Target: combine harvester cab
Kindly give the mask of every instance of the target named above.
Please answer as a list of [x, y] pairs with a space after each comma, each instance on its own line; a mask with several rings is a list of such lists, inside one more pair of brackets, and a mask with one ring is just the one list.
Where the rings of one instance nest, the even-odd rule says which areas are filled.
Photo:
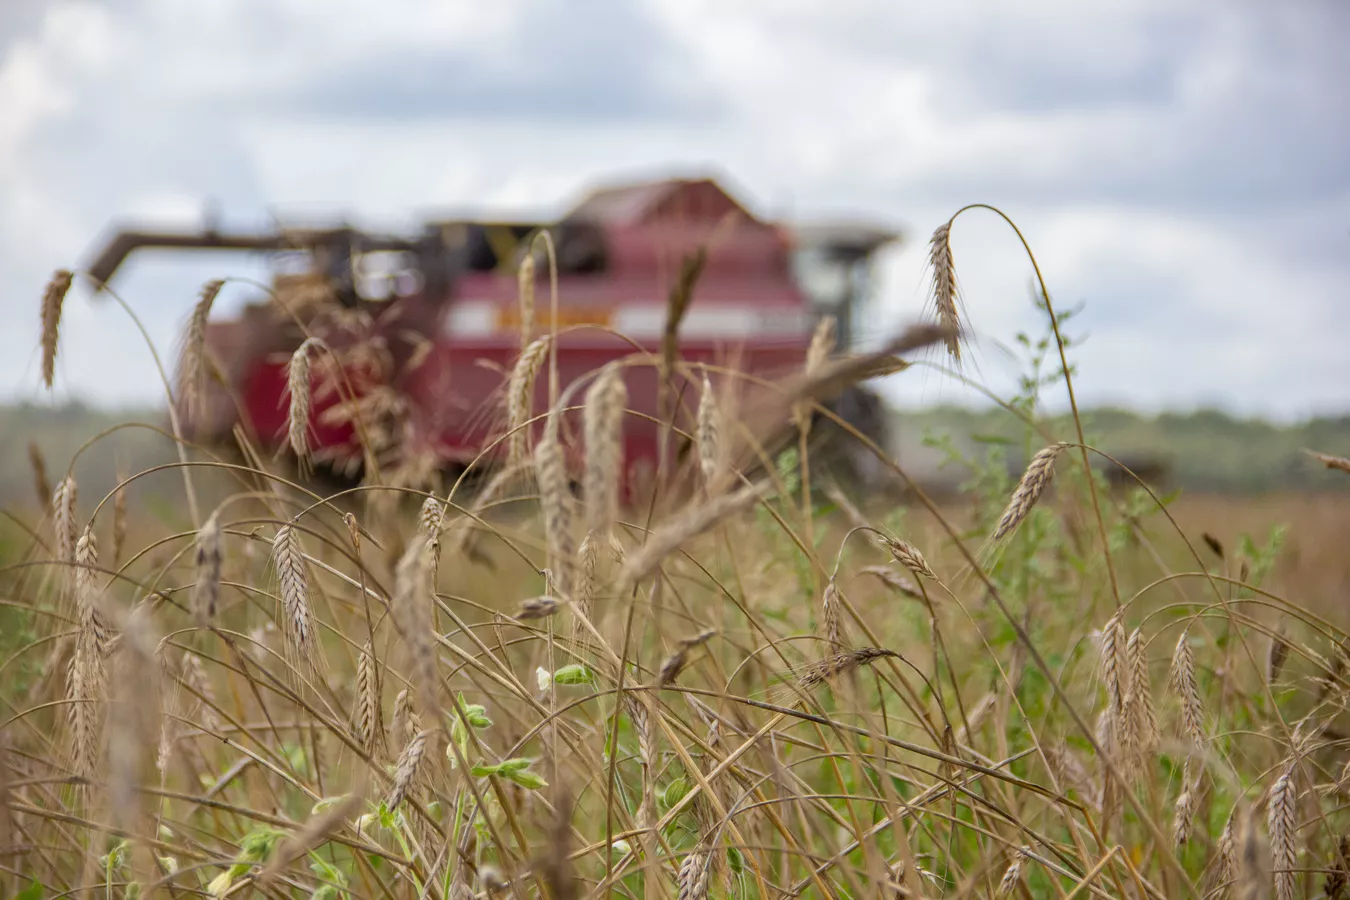
[[[528, 341], [555, 332], [557, 386], [574, 406], [583, 403], [585, 379], [622, 357], [630, 412], [624, 419], [624, 454], [630, 473], [655, 466], [659, 443], [658, 368], [671, 296], [688, 261], [701, 257], [700, 270], [678, 332], [680, 362], [668, 389], [679, 427], [691, 431], [704, 371], [727, 402], [750, 405], [773, 381], [801, 370], [815, 324], [823, 314], [837, 317], [840, 349], [847, 349], [854, 307], [862, 297], [872, 253], [896, 236], [874, 228], [829, 226], [791, 231], [755, 217], [711, 179], [661, 181], [595, 191], [558, 222], [430, 222], [417, 238], [382, 237], [348, 229], [255, 235], [120, 233], [89, 270], [105, 282], [129, 253], [144, 246], [264, 251], [291, 262], [293, 271], [276, 274], [273, 296], [245, 308], [236, 319], [211, 319], [205, 340], [212, 378], [190, 420], [190, 432], [201, 442], [228, 443], [237, 424], [261, 446], [280, 448], [286, 440], [288, 359], [308, 334], [319, 337], [327, 349], [314, 351], [311, 447], [316, 463], [354, 477], [364, 464], [363, 443], [404, 483], [421, 486], [439, 470], [470, 465], [489, 467], [505, 459], [505, 387], [510, 371]], [[865, 433], [885, 443], [878, 399], [858, 389], [836, 407]], [[522, 316], [519, 263], [532, 249], [536, 260], [533, 323]], [[536, 378], [532, 415], [547, 410], [552, 374], [547, 360]], [[541, 231], [548, 231], [557, 254], [557, 322], [553, 322], [552, 279]], [[580, 430], [580, 416], [568, 416], [567, 430]]]

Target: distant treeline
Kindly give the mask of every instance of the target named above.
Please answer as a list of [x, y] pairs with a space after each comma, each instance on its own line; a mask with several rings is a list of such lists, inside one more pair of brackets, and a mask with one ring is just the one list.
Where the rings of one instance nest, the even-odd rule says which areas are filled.
[[[1131, 465], [1165, 466], [1165, 484], [1194, 491], [1252, 493], [1285, 490], [1350, 490], [1350, 475], [1325, 469], [1302, 452], [1306, 449], [1350, 457], [1350, 416], [1319, 418], [1291, 425], [1276, 425], [1260, 419], [1240, 419], [1215, 410], [1145, 415], [1111, 407], [1085, 411], [1084, 420], [1089, 443]], [[75, 469], [82, 495], [94, 502], [115, 485], [117, 473], [136, 473], [174, 458], [169, 441], [157, 430], [169, 427], [164, 411], [155, 409], [105, 410], [74, 404], [55, 408], [28, 404], [0, 407], [0, 506], [36, 503], [36, 488], [29, 452], [30, 442], [38, 448], [53, 483], [62, 477], [79, 447], [98, 433], [115, 429], [81, 457]], [[1006, 411], [942, 407], [894, 413], [892, 445], [902, 464], [919, 479], [955, 486], [969, 475], [958, 467], [940, 467], [941, 453], [923, 443], [925, 435], [948, 435], [964, 452], [980, 454], [988, 446], [1003, 446], [1010, 469], [1019, 470], [1025, 461], [1025, 429]], [[1073, 440], [1072, 421], [1061, 415], [1041, 422], [1056, 439]], [[167, 471], [145, 480], [141, 488], [154, 494], [177, 485], [177, 474]], [[152, 427], [124, 427], [131, 422]]]
[[[1230, 493], [1255, 493], [1279, 490], [1350, 490], [1350, 477], [1342, 472], [1329, 471], [1306, 455], [1305, 449], [1350, 457], [1350, 416], [1316, 418], [1282, 426], [1259, 419], [1237, 418], [1217, 410], [1146, 415], [1118, 408], [1100, 408], [1084, 411], [1084, 425], [1088, 443], [1132, 466], [1148, 463], [1166, 467], [1167, 484], [1191, 490]], [[893, 425], [901, 459], [927, 468], [937, 466], [937, 453], [921, 445], [924, 434], [949, 434], [963, 450], [978, 450], [980, 445], [1006, 441], [1009, 462], [1018, 466], [1024, 459], [1025, 427], [1004, 409], [976, 410], [951, 406], [895, 413]], [[1057, 439], [1074, 440], [1075, 431], [1068, 415], [1042, 419], [1042, 425]], [[960, 473], [948, 472], [945, 477], [959, 477]]]

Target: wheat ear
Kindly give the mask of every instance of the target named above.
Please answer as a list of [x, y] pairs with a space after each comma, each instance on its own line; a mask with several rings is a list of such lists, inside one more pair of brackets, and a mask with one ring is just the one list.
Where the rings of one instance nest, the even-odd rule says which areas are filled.
[[534, 335], [534, 289], [537, 276], [533, 253], [528, 252], [520, 259], [520, 268], [516, 270], [516, 279], [517, 295], [520, 305], [520, 349], [524, 350]]
[[73, 588], [75, 580], [75, 572], [71, 565], [75, 562], [75, 550], [77, 539], [77, 485], [72, 475], [67, 475], [58, 485], [52, 497], [52, 512], [54, 539], [57, 560], [63, 564], [61, 578], [63, 584]]
[[1350, 473], [1350, 459], [1312, 451], [1305, 451], [1314, 459], [1323, 464], [1326, 468], [1340, 471]]
[[308, 455], [308, 437], [311, 414], [311, 367], [310, 350], [323, 344], [318, 338], [310, 337], [305, 340], [292, 355], [288, 369], [288, 389], [289, 399], [288, 430], [289, 444], [297, 459], [304, 461]]
[[831, 577], [822, 595], [821, 612], [821, 622], [822, 636], [833, 649], [842, 645], [842, 629], [840, 605], [841, 605], [836, 579]]
[[444, 520], [444, 506], [434, 497], [427, 497], [422, 506], [419, 519], [419, 526], [427, 542], [431, 556], [432, 576], [434, 578], [439, 569], [439, 563], [441, 555], [441, 540], [442, 524]]
[[521, 353], [508, 378], [506, 403], [508, 420], [508, 463], [514, 467], [526, 459], [528, 448], [528, 432], [526, 425], [532, 413], [535, 379], [547, 355], [551, 338], [544, 336], [528, 344]]
[[97, 542], [91, 528], [87, 527], [76, 544], [75, 555], [75, 596], [82, 626], [91, 636], [94, 649], [101, 655], [106, 656], [110, 647], [112, 636], [107, 618], [102, 608], [102, 598], [99, 586]]
[[418, 692], [424, 713], [438, 708], [438, 682], [436, 670], [436, 652], [432, 636], [432, 603], [430, 577], [430, 549], [425, 540], [419, 537], [409, 544], [396, 566], [394, 595], [391, 602], [393, 615], [410, 653], [414, 674], [413, 683]]
[[911, 543], [903, 539], [883, 538], [883, 542], [894, 558], [914, 574], [931, 578], [936, 578], [935, 574], [919, 550]]
[[951, 220], [936, 229], [930, 241], [929, 263], [933, 271], [933, 296], [938, 322], [945, 330], [944, 342], [951, 358], [959, 364], [961, 360], [960, 340], [963, 330], [958, 311], [958, 293], [953, 255], [950, 244]]
[[997, 891], [997, 896], [1010, 896], [1020, 883], [1024, 861], [1030, 856], [1030, 847], [1024, 846], [1018, 850], [1001, 878]]
[[1061, 442], [1045, 447], [1034, 455], [1013, 494], [995, 529], [992, 540], [998, 541], [1013, 531], [1026, 518], [1053, 478], [1055, 461], [1071, 445]]
[[1269, 800], [1269, 827], [1276, 900], [1293, 900], [1297, 889], [1296, 856], [1294, 838], [1297, 825], [1296, 818], [1296, 792], [1293, 781], [1293, 768], [1291, 767], [1280, 776], [1272, 787]]
[[685, 856], [680, 867], [677, 880], [678, 892], [678, 900], [705, 900], [709, 895], [712, 867], [712, 854], [705, 849], [697, 849]]
[[219, 510], [215, 510], [198, 532], [195, 543], [196, 557], [196, 580], [193, 593], [193, 609], [199, 627], [206, 628], [214, 622], [218, 606], [221, 588], [223, 562], [222, 547], [222, 532], [219, 520]]
[[413, 784], [425, 755], [426, 745], [430, 732], [425, 729], [416, 733], [403, 749], [397, 762], [392, 787], [386, 802], [387, 809], [393, 811], [400, 805]]
[[318, 671], [320, 660], [318, 654], [316, 624], [310, 601], [306, 568], [299, 536], [293, 525], [287, 524], [280, 528], [274, 540], [273, 557], [278, 577], [282, 608], [282, 629], [286, 642], [289, 664], [299, 673], [305, 666]]
[[549, 416], [541, 439], [534, 454], [537, 481], [539, 489], [549, 561], [557, 576], [561, 595], [565, 597], [570, 595], [571, 570], [574, 564], [575, 546], [572, 531], [571, 492], [563, 450], [558, 436], [558, 412], [554, 411]]
[[888, 649], [867, 647], [837, 654], [803, 666], [796, 673], [796, 686], [801, 689], [809, 689], [864, 666], [869, 666], [877, 660], [886, 657], [899, 657], [897, 653]]
[[378, 675], [372, 642], [368, 640], [361, 649], [357, 665], [353, 719], [353, 732], [363, 749], [375, 759], [383, 753], [385, 736]]
[[65, 298], [73, 283], [73, 273], [63, 269], [55, 272], [47, 285], [42, 299], [41, 312], [42, 377], [46, 388], [52, 389], [54, 381], [54, 372], [62, 311]]
[[696, 415], [696, 437], [699, 465], [705, 484], [711, 485], [720, 473], [722, 466], [721, 418], [718, 401], [706, 372], [703, 377], [700, 400]]
[[1157, 751], [1160, 738], [1160, 733], [1150, 685], [1147, 652], [1140, 629], [1135, 628], [1128, 639], [1126, 653], [1130, 668], [1130, 692], [1126, 700], [1127, 720], [1130, 724], [1131, 744], [1140, 754], [1151, 754]]
[[618, 580], [620, 596], [626, 595], [640, 582], [653, 572], [665, 557], [689, 540], [703, 533], [728, 516], [750, 505], [762, 495], [760, 486], [749, 486], [739, 491], [709, 500], [688, 510], [663, 527], [652, 532], [644, 544], [628, 556], [619, 574]]
[[[805, 373], [809, 376], [818, 370], [829, 358], [835, 350], [837, 339], [837, 323], [833, 316], [825, 315], [818, 321], [809, 344], [805, 362]], [[809, 403], [800, 403], [793, 410], [799, 429], [805, 430], [809, 428], [811, 421]]]
[[34, 480], [35, 492], [39, 506], [44, 506], [50, 502], [54, 494], [49, 477], [45, 458], [37, 441], [30, 440], [28, 444], [28, 453], [30, 465]]
[[1102, 644], [1102, 670], [1108, 698], [1108, 724], [1111, 752], [1124, 752], [1128, 755], [1134, 750], [1128, 744], [1130, 732], [1127, 726], [1125, 698], [1129, 691], [1129, 667], [1126, 651], [1127, 642], [1122, 620], [1122, 611], [1117, 611], [1107, 623], [1103, 631]]
[[617, 515], [618, 501], [618, 484], [622, 467], [622, 424], [628, 396], [621, 368], [616, 364], [607, 365], [587, 392], [583, 415], [583, 428], [586, 456], [583, 484], [585, 500], [585, 525], [588, 532], [608, 534]]
[[188, 418], [193, 419], [200, 410], [201, 390], [206, 328], [212, 306], [224, 285], [224, 280], [210, 280], [202, 288], [198, 300], [189, 318], [180, 353], [178, 372], [178, 400]]
[[1203, 748], [1204, 738], [1203, 719], [1201, 701], [1195, 673], [1195, 665], [1193, 653], [1189, 641], [1189, 630], [1185, 630], [1178, 639], [1172, 662], [1171, 682], [1180, 699], [1184, 731], [1196, 748]]

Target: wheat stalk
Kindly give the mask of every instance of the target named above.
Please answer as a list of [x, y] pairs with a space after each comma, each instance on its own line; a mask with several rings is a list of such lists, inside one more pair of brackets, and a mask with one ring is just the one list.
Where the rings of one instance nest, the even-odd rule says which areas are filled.
[[[128, 528], [127, 503], [127, 492], [124, 488], [120, 488], [113, 494], [112, 539], [112, 567], [117, 568], [120, 563]], [[117, 480], [119, 485], [123, 484], [126, 480], [124, 475], [120, 470], [117, 475]]]
[[522, 351], [508, 378], [506, 403], [508, 419], [508, 461], [511, 466], [517, 466], [526, 459], [528, 447], [528, 432], [525, 426], [531, 415], [535, 380], [549, 349], [550, 337], [543, 336], [528, 344]]
[[618, 500], [617, 493], [622, 464], [622, 424], [628, 396], [621, 368], [616, 364], [609, 364], [588, 390], [583, 413], [583, 427], [586, 455], [583, 483], [585, 502], [585, 525], [588, 532], [608, 534], [617, 515]]
[[298, 460], [304, 461], [308, 455], [308, 437], [311, 414], [311, 367], [310, 350], [323, 344], [318, 338], [309, 337], [292, 354], [288, 369], [288, 395], [290, 400], [288, 418], [288, 436], [290, 447]]
[[319, 661], [315, 618], [310, 602], [308, 581], [303, 552], [298, 534], [293, 525], [288, 523], [279, 529], [273, 543], [273, 558], [278, 576], [281, 605], [281, 622], [287, 648], [288, 662], [297, 672], [306, 667], [319, 671]]
[[944, 343], [952, 359], [959, 364], [961, 360], [960, 340], [963, 330], [958, 311], [958, 291], [953, 256], [950, 244], [951, 220], [936, 229], [930, 241], [929, 263], [933, 271], [933, 293], [938, 322], [945, 330]]
[[28, 444], [28, 453], [31, 471], [33, 475], [35, 491], [39, 506], [45, 506], [52, 500], [54, 493], [49, 479], [45, 457], [36, 441], [30, 440]]
[[1296, 857], [1294, 839], [1296, 828], [1296, 792], [1293, 782], [1293, 769], [1291, 765], [1276, 781], [1272, 787], [1269, 800], [1268, 825], [1270, 833], [1276, 900], [1293, 900], [1297, 888]]
[[41, 306], [42, 379], [49, 391], [53, 386], [54, 380], [54, 371], [59, 335], [60, 322], [65, 298], [73, 283], [73, 273], [63, 269], [55, 272], [45, 288]]
[[1274, 686], [1278, 679], [1288, 658], [1290, 647], [1284, 636], [1284, 627], [1282, 622], [1272, 633], [1267, 660], [1266, 676], [1268, 684]]
[[1000, 518], [991, 540], [998, 541], [1013, 531], [1026, 517], [1036, 504], [1053, 477], [1055, 460], [1071, 445], [1060, 442], [1045, 447], [1035, 454], [1013, 493], [1008, 506]]
[[220, 595], [223, 563], [221, 527], [219, 521], [219, 510], [215, 510], [198, 532], [195, 543], [196, 557], [196, 580], [193, 593], [193, 608], [199, 627], [206, 628], [215, 620]]
[[406, 796], [415, 779], [424, 757], [430, 731], [422, 729], [414, 735], [402, 751], [396, 765], [392, 788], [386, 802], [387, 809], [394, 811]]
[[224, 279], [207, 281], [202, 288], [197, 302], [189, 318], [180, 353], [178, 371], [178, 400], [188, 418], [193, 419], [200, 410], [201, 390], [206, 327], [213, 303], [225, 284]]

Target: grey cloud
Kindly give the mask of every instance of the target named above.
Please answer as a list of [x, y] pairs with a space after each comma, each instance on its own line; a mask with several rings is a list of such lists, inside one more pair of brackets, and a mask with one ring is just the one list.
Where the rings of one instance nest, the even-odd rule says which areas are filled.
[[503, 40], [490, 46], [409, 53], [375, 49], [367, 58], [318, 64], [302, 81], [263, 100], [263, 104], [296, 113], [383, 120], [452, 119], [554, 121], [576, 125], [614, 121], [716, 121], [724, 107], [712, 87], [699, 79], [690, 61], [639, 5], [551, 0], [532, 4]]

